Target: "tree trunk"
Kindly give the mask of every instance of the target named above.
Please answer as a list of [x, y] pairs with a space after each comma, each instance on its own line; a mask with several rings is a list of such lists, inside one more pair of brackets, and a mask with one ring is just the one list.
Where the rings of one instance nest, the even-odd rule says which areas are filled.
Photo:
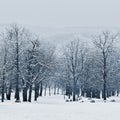
[[107, 93], [106, 88], [106, 80], [104, 80], [104, 84], [103, 88], [104, 86], [103, 93], [103, 99], [106, 100], [106, 91]]
[[51, 89], [49, 85], [49, 96], [51, 96]]
[[12, 89], [11, 91], [12, 87], [12, 84], [10, 82], [10, 85], [8, 89], [6, 87], [6, 96], [7, 100], [11, 100], [11, 93]]
[[17, 70], [16, 73], [17, 71], [16, 76], [16, 93], [15, 94], [16, 102], [20, 102], [19, 89], [19, 49], [18, 36], [18, 31], [16, 29], [15, 33], [16, 31], [16, 66]]
[[59, 94], [59, 85], [57, 89], [57, 94]]
[[45, 96], [46, 96], [47, 86], [45, 84], [44, 95]]
[[119, 88], [117, 91], [117, 96], [119, 96]]
[[30, 85], [29, 90], [29, 94], [28, 101], [31, 102], [32, 92], [32, 85]]
[[106, 83], [107, 85], [106, 80], [107, 75], [106, 66], [106, 56], [104, 50], [103, 52], [103, 58], [104, 62], [103, 71], [103, 82], [104, 80], [103, 87], [103, 99], [106, 100], [107, 90], [107, 88]]
[[54, 85], [54, 95], [56, 95], [56, 85]]
[[26, 85], [23, 89], [23, 102], [27, 102], [27, 87]]
[[40, 96], [42, 96], [43, 90], [43, 85], [41, 80], [40, 85]]
[[76, 84], [74, 80], [73, 91], [73, 101], [77, 100], [75, 99], [76, 93]]
[[36, 102], [39, 95], [39, 85], [35, 84], [35, 97], [34, 99]]
[[2, 87], [2, 97], [1, 101], [4, 102], [4, 98], [5, 86], [5, 71], [3, 69], [3, 74]]

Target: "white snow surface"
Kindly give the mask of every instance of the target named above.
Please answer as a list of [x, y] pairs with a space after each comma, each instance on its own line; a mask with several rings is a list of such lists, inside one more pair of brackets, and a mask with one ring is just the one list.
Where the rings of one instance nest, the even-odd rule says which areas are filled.
[[[119, 120], [120, 118], [120, 114], [119, 116], [120, 110], [120, 98], [113, 98], [116, 99], [116, 102], [110, 102], [110, 98], [106, 103], [101, 100], [99, 100], [95, 99], [96, 102], [94, 103], [90, 103], [90, 101], [86, 98], [87, 99], [83, 98], [82, 99], [83, 102], [79, 101], [75, 102], [65, 102], [65, 101], [62, 95], [54, 95], [56, 96], [44, 97], [40, 97], [37, 102], [27, 103], [22, 103], [24, 102], [18, 103], [13, 102], [15, 101], [9, 102], [0, 103], [0, 120]], [[112, 97], [111, 99], [113, 99]]]

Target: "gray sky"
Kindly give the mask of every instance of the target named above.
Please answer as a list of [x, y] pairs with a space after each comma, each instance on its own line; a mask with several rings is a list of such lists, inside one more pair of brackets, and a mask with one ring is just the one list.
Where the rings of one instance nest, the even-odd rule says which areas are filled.
[[116, 27], [120, 27], [120, 0], [0, 0], [0, 24], [15, 23], [31, 25], [37, 26], [56, 27], [75, 26], [81, 26], [96, 27], [100, 26], [105, 27], [103, 26]]

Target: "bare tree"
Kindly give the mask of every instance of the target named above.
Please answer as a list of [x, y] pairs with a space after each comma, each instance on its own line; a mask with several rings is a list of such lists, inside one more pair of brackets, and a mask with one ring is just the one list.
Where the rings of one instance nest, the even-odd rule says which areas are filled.
[[22, 27], [15, 24], [12, 24], [11, 26], [7, 28], [5, 34], [7, 38], [7, 41], [9, 41], [9, 57], [10, 55], [9, 59], [8, 59], [11, 64], [10, 63], [11, 68], [10, 70], [11, 74], [9, 80], [11, 77], [10, 83], [10, 87], [12, 83], [14, 83], [13, 87], [15, 87], [15, 94], [16, 102], [20, 102], [20, 97], [19, 92], [21, 84], [21, 79], [20, 72], [22, 65], [23, 49], [23, 47], [25, 51], [25, 47], [23, 46], [26, 46], [22, 43], [25, 43], [26, 39], [26, 35], [27, 31]]
[[113, 52], [113, 44], [116, 39], [117, 39], [118, 35], [119, 34], [114, 34], [116, 35], [109, 33], [111, 32], [106, 31], [108, 32], [101, 32], [103, 33], [99, 35], [95, 37], [94, 36], [94, 40], [93, 42], [95, 46], [96, 46], [99, 53], [99, 62], [101, 65], [101, 69], [103, 80], [103, 99], [106, 100], [107, 90], [107, 81], [108, 67], [108, 63], [109, 55], [110, 57], [112, 50]]
[[[1, 38], [3, 42], [3, 46], [2, 46], [2, 53], [1, 54], [2, 54], [3, 62], [2, 62], [3, 64], [2, 64], [2, 99], [1, 100], [2, 102], [4, 102], [4, 97], [5, 97], [4, 94], [5, 93], [5, 83], [6, 81], [5, 80], [6, 80], [6, 64], [7, 64], [7, 42], [4, 33], [3, 34], [1, 34]], [[3, 54], [2, 53], [3, 53]]]
[[76, 95], [78, 80], [80, 80], [81, 75], [83, 68], [83, 63], [85, 55], [84, 52], [85, 52], [82, 45], [84, 45], [78, 40], [74, 40], [76, 41], [71, 41], [70, 44], [68, 44], [66, 48], [65, 53], [64, 52], [66, 63], [65, 61], [67, 69], [68, 72], [66, 72], [70, 75], [68, 75], [71, 79], [73, 81], [72, 85], [73, 83], [73, 101], [77, 100], [76, 99], [75, 95], [76, 97]]

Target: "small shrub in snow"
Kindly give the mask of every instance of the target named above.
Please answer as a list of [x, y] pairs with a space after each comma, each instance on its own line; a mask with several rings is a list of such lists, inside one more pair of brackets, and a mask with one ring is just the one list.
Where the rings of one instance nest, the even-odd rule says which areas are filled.
[[113, 98], [111, 101], [112, 102], [116, 102]]
[[72, 99], [66, 99], [66, 102], [72, 102]]
[[92, 100], [89, 102], [94, 103], [95, 103], [95, 100]]
[[68, 98], [66, 101], [67, 102], [69, 102]]
[[85, 101], [82, 101], [84, 100], [80, 101], [82, 103]]
[[19, 100], [14, 101], [17, 103], [21, 103], [21, 101]]

